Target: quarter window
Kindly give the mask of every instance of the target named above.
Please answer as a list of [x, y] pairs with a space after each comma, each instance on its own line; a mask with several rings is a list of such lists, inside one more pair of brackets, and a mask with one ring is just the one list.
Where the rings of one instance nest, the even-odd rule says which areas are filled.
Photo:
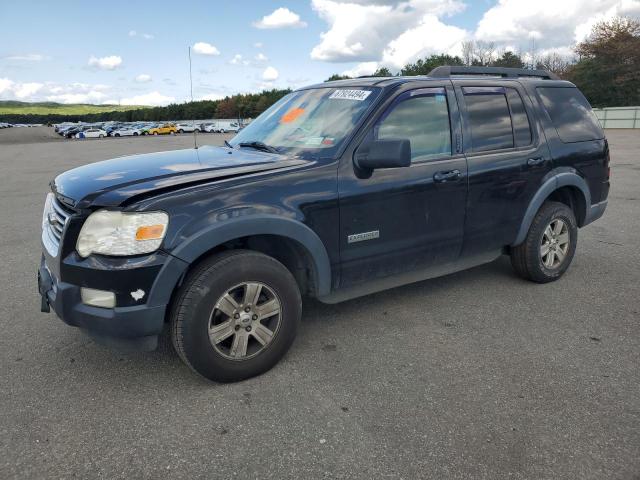
[[510, 88], [506, 88], [506, 93], [511, 113], [514, 137], [516, 147], [523, 147], [531, 144], [532, 140], [531, 128], [525, 108], [521, 97], [517, 90]]
[[412, 160], [446, 156], [451, 156], [451, 135], [448, 108], [445, 89], [426, 89], [407, 92], [399, 96], [374, 129], [375, 139], [410, 139]]
[[584, 95], [576, 87], [539, 87], [537, 90], [543, 104], [551, 119], [553, 124], [556, 129], [561, 140], [566, 143], [603, 139], [604, 134], [597, 119]]

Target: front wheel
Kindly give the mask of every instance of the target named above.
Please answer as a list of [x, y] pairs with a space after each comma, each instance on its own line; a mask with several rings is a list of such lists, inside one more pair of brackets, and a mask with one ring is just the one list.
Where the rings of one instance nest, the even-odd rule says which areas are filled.
[[184, 362], [197, 373], [211, 380], [222, 382], [238, 381], [264, 373], [271, 368], [285, 355], [295, 338], [301, 317], [302, 307], [300, 292], [297, 283], [287, 268], [275, 259], [260, 253], [243, 250], [235, 250], [210, 257], [190, 274], [178, 293], [171, 310], [171, 331], [174, 347]]
[[549, 201], [544, 203], [534, 218], [523, 243], [513, 248], [511, 252], [511, 263], [517, 273], [524, 278], [539, 283], [545, 283], [554, 281], [561, 277], [568, 268], [576, 251], [578, 232], [577, 223], [572, 209], [563, 203]]
[[181, 128], [178, 132], [178, 133], [183, 134], [184, 132], [183, 128], [182, 130]]
[[104, 138], [104, 135], [103, 134], [99, 134], [99, 138]]
[[158, 134], [158, 132], [153, 132], [153, 135], [157, 136]]
[[134, 131], [133, 136], [138, 136], [139, 135], [136, 131], [135, 133]]

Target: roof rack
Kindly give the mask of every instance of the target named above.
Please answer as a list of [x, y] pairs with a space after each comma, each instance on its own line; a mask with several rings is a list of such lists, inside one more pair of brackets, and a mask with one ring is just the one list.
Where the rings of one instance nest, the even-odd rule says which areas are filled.
[[560, 79], [554, 73], [544, 70], [533, 70], [516, 68], [498, 67], [454, 66], [439, 66], [430, 71], [428, 76], [433, 77], [446, 78], [454, 76], [497, 76], [505, 78], [515, 78], [528, 77], [552, 80]]

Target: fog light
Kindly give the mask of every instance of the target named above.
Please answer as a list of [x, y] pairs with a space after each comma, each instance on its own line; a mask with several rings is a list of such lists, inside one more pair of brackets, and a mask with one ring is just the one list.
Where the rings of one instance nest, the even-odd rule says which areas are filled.
[[89, 305], [106, 308], [115, 308], [115, 296], [114, 292], [113, 292], [81, 287], [81, 298], [83, 303]]

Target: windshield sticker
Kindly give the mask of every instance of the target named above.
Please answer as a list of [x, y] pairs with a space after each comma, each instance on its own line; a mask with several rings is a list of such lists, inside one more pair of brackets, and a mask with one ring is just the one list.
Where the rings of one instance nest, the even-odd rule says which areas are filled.
[[305, 140], [305, 144], [310, 145], [320, 145], [323, 143], [324, 137], [310, 137]]
[[282, 116], [280, 120], [280, 123], [291, 123], [293, 122], [301, 116], [305, 111], [305, 109], [301, 108], [292, 108], [284, 114]]
[[372, 92], [368, 90], [353, 90], [339, 89], [330, 95], [329, 99], [340, 99], [360, 101], [364, 101]]

